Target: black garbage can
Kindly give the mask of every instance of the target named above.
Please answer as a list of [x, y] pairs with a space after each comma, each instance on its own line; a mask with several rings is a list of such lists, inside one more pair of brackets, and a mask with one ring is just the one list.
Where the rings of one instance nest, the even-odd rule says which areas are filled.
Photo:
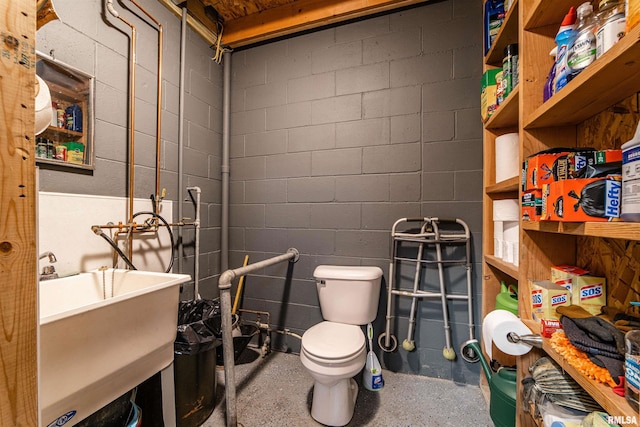
[[214, 333], [214, 317], [219, 318], [220, 308], [218, 300], [210, 300], [203, 299], [180, 302], [179, 309], [177, 333], [174, 345], [174, 371], [176, 410], [176, 423], [178, 427], [196, 427], [204, 423], [210, 416], [216, 406], [216, 356], [217, 348], [222, 344], [218, 334]]

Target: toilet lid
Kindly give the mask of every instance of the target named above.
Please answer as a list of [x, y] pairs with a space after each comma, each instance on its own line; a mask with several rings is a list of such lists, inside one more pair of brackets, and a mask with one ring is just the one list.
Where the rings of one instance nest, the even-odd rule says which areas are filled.
[[303, 334], [302, 345], [307, 353], [323, 359], [342, 359], [347, 358], [363, 350], [365, 345], [365, 338], [363, 333], [359, 326], [326, 321], [318, 324], [310, 328]]

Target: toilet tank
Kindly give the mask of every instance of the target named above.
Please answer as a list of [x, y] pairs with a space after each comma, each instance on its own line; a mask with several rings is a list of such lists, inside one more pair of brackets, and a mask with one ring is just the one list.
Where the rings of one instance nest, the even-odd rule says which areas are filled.
[[322, 315], [325, 320], [335, 322], [357, 325], [363, 325], [371, 322], [376, 318], [379, 300], [381, 279], [383, 272], [379, 267], [371, 266], [343, 266], [321, 265], [316, 268], [314, 272]]

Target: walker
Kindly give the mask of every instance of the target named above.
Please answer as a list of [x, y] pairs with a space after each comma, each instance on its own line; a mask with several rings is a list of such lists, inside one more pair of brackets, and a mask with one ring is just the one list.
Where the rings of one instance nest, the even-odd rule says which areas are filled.
[[[401, 346], [409, 352], [415, 349], [414, 333], [418, 300], [424, 298], [437, 298], [441, 299], [445, 337], [445, 345], [442, 355], [449, 360], [454, 360], [456, 356], [451, 340], [447, 300], [466, 300], [468, 305], [468, 323], [470, 339], [474, 339], [471, 263], [470, 231], [466, 223], [459, 219], [448, 219], [433, 217], [422, 218], [400, 218], [393, 224], [391, 232], [392, 245], [390, 259], [385, 332], [379, 335], [378, 342], [384, 352], [393, 352], [397, 347], [397, 339], [391, 332], [393, 296], [412, 297], [407, 337]], [[466, 270], [467, 294], [446, 294], [444, 271], [445, 266], [463, 266]], [[415, 264], [413, 289], [395, 289], [397, 269], [402, 263]], [[436, 265], [438, 270], [439, 292], [420, 290], [422, 271], [431, 265]], [[456, 248], [448, 251], [447, 247], [465, 245], [465, 258], [455, 258]], [[418, 250], [415, 258], [399, 255], [404, 252], [408, 249]], [[474, 359], [478, 356], [472, 353], [465, 355], [465, 360]], [[419, 228], [409, 228], [407, 223], [420, 223]], [[429, 250], [435, 249], [435, 258], [426, 256]], [[445, 248], [445, 252], [450, 259], [443, 259], [443, 244]]]

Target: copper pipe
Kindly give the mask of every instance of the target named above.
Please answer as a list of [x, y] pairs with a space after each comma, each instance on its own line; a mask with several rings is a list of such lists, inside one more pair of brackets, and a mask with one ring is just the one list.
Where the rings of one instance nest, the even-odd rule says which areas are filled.
[[[133, 223], [133, 209], [134, 195], [135, 173], [134, 168], [135, 164], [134, 160], [135, 154], [135, 78], [136, 52], [136, 29], [134, 25], [121, 16], [113, 7], [113, 0], [107, 0], [106, 3], [107, 10], [115, 17], [119, 19], [124, 23], [131, 28], [130, 57], [129, 65], [130, 69], [129, 92], [129, 183], [129, 206], [128, 213], [129, 223]], [[132, 259], [133, 252], [132, 241], [128, 242], [129, 248], [129, 259]]]
[[154, 213], [159, 213], [158, 204], [161, 199], [160, 189], [161, 137], [161, 114], [162, 92], [162, 75], [163, 53], [163, 28], [160, 22], [156, 19], [145, 9], [134, 0], [130, 1], [137, 7], [150, 19], [158, 26], [158, 48], [157, 83], [157, 116], [156, 139], [156, 181], [155, 194]]

